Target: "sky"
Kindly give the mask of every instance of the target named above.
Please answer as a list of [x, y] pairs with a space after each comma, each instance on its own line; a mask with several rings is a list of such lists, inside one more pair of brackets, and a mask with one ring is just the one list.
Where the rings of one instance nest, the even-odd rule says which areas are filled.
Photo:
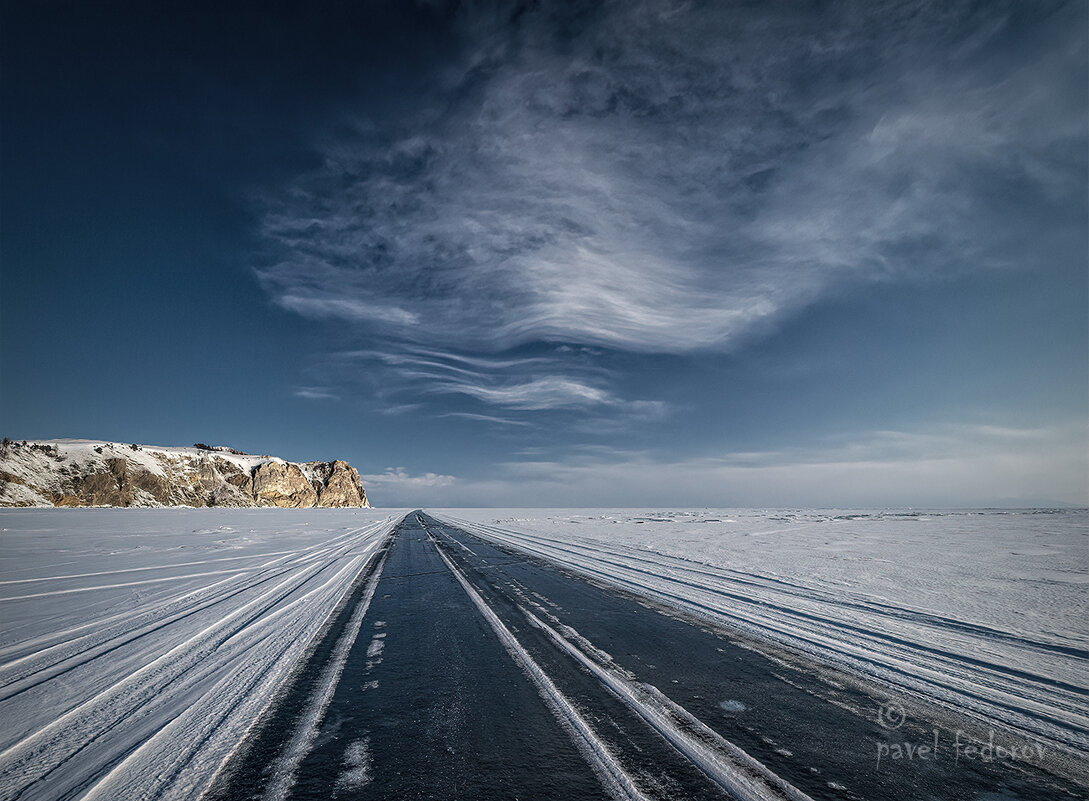
[[0, 432], [15, 439], [77, 437], [166, 445], [210, 442], [296, 460], [345, 459], [358, 467], [377, 506], [624, 506], [865, 507], [1087, 504], [1089, 500], [1089, 69], [1085, 2], [404, 2], [169, 4], [2, 2], [0, 16]]

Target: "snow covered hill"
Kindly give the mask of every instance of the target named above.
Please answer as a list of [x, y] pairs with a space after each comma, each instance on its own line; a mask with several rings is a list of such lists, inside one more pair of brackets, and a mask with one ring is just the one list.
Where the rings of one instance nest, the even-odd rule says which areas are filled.
[[293, 463], [275, 457], [249, 455], [223, 446], [165, 447], [75, 439], [10, 442], [6, 438], [0, 446], [0, 506], [119, 506], [123, 507], [206, 506], [244, 507], [248, 506], [305, 507], [369, 507], [366, 492], [356, 469], [344, 461]]

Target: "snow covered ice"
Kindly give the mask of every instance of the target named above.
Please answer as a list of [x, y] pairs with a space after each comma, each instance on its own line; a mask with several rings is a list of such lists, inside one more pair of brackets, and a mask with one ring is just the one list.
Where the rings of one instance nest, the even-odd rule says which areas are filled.
[[5, 510], [0, 516], [3, 567], [0, 586], [0, 798], [195, 798], [272, 698], [381, 541], [403, 514], [388, 510], [47, 510]]
[[923, 697], [1082, 758], [1089, 750], [1089, 566], [1086, 559], [1089, 518], [1087, 510], [873, 511], [825, 510], [670, 510], [448, 509], [435, 514], [495, 542], [558, 562], [587, 576], [638, 592], [884, 682], [893, 697]]
[[[0, 798], [197, 799], [301, 661], [310, 643], [405, 512], [396, 510], [142, 509], [18, 509], [0, 511]], [[1087, 644], [1089, 634], [1088, 512], [885, 512], [716, 510], [449, 510], [434, 513], [493, 542], [552, 560], [586, 576], [642, 594], [884, 683], [892, 698], [924, 697], [1078, 758], [1089, 751]], [[341, 778], [345, 786], [367, 780], [367, 744], [359, 743]], [[384, 642], [380, 625], [366, 642], [379, 660]], [[720, 708], [735, 712], [741, 703], [724, 696]]]

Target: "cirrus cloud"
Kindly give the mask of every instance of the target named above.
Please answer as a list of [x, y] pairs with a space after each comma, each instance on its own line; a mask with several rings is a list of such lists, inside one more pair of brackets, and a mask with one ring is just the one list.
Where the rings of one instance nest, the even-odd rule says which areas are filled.
[[[572, 20], [547, 4], [511, 18], [485, 12], [463, 14], [460, 56], [433, 66], [435, 90], [396, 112], [361, 111], [322, 145], [323, 165], [263, 201], [262, 234], [269, 258], [258, 279], [278, 305], [306, 317], [350, 322], [361, 337], [381, 338], [388, 368], [426, 392], [461, 394], [482, 404], [524, 411], [622, 404], [607, 375], [586, 376], [585, 363], [553, 354], [547, 373], [533, 362], [494, 356], [543, 342], [659, 355], [733, 349], [844, 286], [871, 281], [919, 281], [963, 271], [1009, 267], [1021, 233], [1016, 223], [995, 229], [996, 212], [1015, 194], [1056, 210], [1081, 191], [1086, 134], [1078, 66], [1084, 58], [1084, 38], [1061, 21], [1074, 13], [1060, 3], [1040, 11], [1047, 34], [1028, 40], [1015, 60], [995, 58], [1002, 37], [1020, 20], [1014, 6], [913, 3], [848, 3], [820, 14], [724, 4], [611, 2]], [[426, 365], [420, 350], [438, 350], [450, 358]], [[455, 359], [492, 358], [492, 364], [454, 363]]]

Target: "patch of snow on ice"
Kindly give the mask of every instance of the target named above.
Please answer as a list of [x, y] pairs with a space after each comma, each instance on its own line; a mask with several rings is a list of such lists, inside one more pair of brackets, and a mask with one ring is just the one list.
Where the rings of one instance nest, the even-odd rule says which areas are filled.
[[360, 789], [366, 786], [371, 780], [371, 770], [372, 762], [369, 747], [369, 737], [351, 742], [344, 752], [343, 763], [348, 769], [338, 775], [336, 785], [338, 789]]

